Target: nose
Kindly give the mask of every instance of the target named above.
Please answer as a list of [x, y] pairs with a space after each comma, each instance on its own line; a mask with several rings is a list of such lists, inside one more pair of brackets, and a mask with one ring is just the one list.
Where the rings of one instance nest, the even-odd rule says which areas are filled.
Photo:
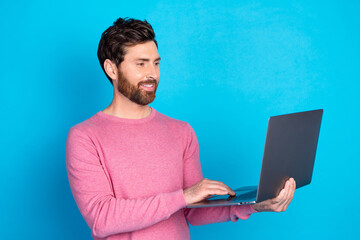
[[156, 80], [158, 80], [160, 75], [160, 73], [158, 65], [152, 64], [150, 64], [146, 77], [148, 78], [152, 78]]

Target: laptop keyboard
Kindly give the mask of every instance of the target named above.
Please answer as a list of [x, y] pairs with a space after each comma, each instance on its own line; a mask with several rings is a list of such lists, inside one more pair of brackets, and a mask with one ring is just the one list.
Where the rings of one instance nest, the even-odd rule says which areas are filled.
[[[247, 200], [254, 201], [256, 198], [257, 191], [247, 191], [249, 192], [241, 193], [242, 194], [237, 193], [237, 195], [233, 197], [229, 197], [229, 199], [237, 201], [245, 201]], [[241, 192], [243, 192], [242, 190]]]

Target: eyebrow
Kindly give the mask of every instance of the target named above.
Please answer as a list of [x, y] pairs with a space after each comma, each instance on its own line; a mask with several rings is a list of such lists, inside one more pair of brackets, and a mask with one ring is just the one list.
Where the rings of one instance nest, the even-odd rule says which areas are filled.
[[[147, 62], [151, 60], [150, 59], [144, 58], [139, 58], [134, 60], [139, 61], [143, 61]], [[159, 57], [155, 59], [155, 61], [159, 61], [162, 59]]]

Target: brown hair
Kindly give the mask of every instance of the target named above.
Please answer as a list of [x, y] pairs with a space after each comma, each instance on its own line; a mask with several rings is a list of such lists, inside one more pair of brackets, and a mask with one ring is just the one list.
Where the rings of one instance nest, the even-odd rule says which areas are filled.
[[104, 67], [104, 63], [106, 59], [108, 59], [115, 63], [118, 68], [123, 59], [126, 53], [126, 47], [133, 46], [137, 44], [142, 43], [149, 41], [153, 41], [158, 46], [155, 38], [155, 34], [153, 29], [151, 25], [145, 20], [143, 21], [131, 18], [118, 18], [113, 24], [113, 26], [111, 26], [102, 33], [100, 41], [98, 47], [97, 55], [101, 66], [103, 70], [112, 85], [112, 80], [106, 73]]

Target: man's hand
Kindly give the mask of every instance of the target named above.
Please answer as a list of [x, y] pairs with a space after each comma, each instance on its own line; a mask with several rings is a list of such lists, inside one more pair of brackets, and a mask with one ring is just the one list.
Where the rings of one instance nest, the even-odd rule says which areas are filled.
[[251, 207], [255, 210], [259, 212], [267, 211], [276, 212], [280, 212], [285, 211], [292, 200], [295, 192], [296, 186], [295, 180], [291, 177], [290, 179], [286, 181], [285, 186], [280, 192], [278, 196], [272, 199], [266, 200], [262, 202], [251, 205]]
[[234, 191], [229, 187], [223, 183], [222, 182], [210, 180], [206, 178], [205, 178], [194, 185], [184, 190], [184, 194], [185, 200], [187, 205], [206, 199], [206, 198], [216, 194], [217, 195], [225, 195], [230, 194], [228, 195], [234, 196], [236, 195]]

